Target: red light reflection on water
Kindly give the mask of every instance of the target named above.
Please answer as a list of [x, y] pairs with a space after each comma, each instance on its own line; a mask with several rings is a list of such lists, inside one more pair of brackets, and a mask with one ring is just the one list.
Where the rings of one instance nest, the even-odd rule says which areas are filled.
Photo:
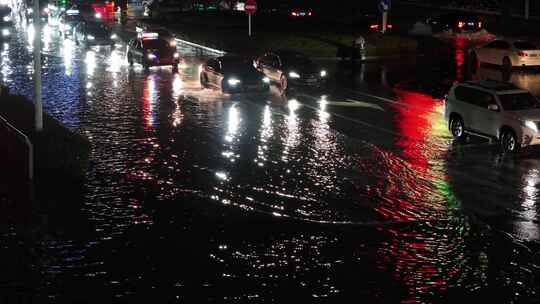
[[143, 128], [145, 131], [149, 131], [153, 128], [154, 124], [154, 107], [156, 100], [156, 93], [155, 80], [153, 74], [146, 77], [143, 90], [143, 121], [144, 123]]

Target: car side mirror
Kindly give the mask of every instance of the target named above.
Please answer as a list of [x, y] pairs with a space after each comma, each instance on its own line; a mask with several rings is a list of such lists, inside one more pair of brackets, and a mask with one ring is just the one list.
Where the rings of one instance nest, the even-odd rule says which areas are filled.
[[496, 104], [490, 104], [487, 106], [488, 110], [489, 110], [498, 112], [499, 110], [499, 106]]

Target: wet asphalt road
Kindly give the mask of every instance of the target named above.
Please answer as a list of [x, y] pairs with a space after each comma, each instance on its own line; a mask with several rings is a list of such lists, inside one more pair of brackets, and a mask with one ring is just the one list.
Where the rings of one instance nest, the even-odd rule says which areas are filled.
[[[442, 101], [422, 92], [447, 85], [460, 75], [459, 68], [442, 71], [421, 70], [413, 60], [360, 64], [353, 68], [333, 62], [322, 62], [330, 71], [331, 79], [325, 88], [296, 90], [282, 97], [274, 86], [269, 94], [225, 95], [199, 86], [198, 71], [201, 59], [192, 48], [179, 46], [184, 62], [177, 75], [168, 68], [153, 68], [147, 73], [140, 67], [127, 67], [124, 46], [85, 50], [59, 38], [53, 29], [44, 35], [43, 98], [45, 111], [91, 141], [91, 162], [79, 213], [51, 215], [50, 230], [38, 242], [36, 268], [40, 278], [34, 284], [36, 297], [52, 302], [105, 301], [113, 296], [119, 301], [149, 300], [187, 303], [194, 302], [342, 302], [351, 299], [377, 303], [453, 302], [463, 299], [495, 300], [525, 302], [534, 298], [540, 234], [538, 223], [540, 175], [539, 153], [531, 148], [516, 156], [501, 154], [495, 143], [472, 137], [465, 143], [454, 143], [442, 117]], [[19, 27], [17, 36], [0, 46], [0, 76], [14, 93], [32, 97], [31, 49], [24, 34], [27, 29]], [[517, 72], [510, 80], [536, 91], [535, 72]], [[478, 73], [499, 75], [497, 70], [482, 67]]]

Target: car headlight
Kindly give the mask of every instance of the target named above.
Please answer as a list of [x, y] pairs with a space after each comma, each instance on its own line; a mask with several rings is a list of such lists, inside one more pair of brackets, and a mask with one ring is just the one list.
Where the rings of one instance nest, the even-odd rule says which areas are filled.
[[4, 22], [9, 22], [11, 20], [10, 16], [4, 16], [3, 19]]
[[101, 19], [102, 16], [101, 13], [96, 13], [95, 16], [96, 19]]
[[2, 36], [9, 36], [10, 35], [10, 31], [7, 29], [3, 29], [2, 32]]
[[241, 81], [238, 79], [234, 78], [230, 78], [229, 80], [228, 78], [228, 84], [232, 86], [234, 86], [238, 85]]
[[536, 123], [534, 121], [530, 121], [528, 120], [524, 122], [524, 125], [528, 128], [534, 131], [534, 132], [538, 132], [538, 129]]
[[117, 39], [118, 38], [116, 34], [113, 33], [110, 37], [112, 39]]
[[267, 77], [265, 77], [261, 80], [265, 83], [270, 83], [270, 79]]
[[177, 45], [176, 39], [175, 41], [174, 39], [168, 44], [172, 47], [176, 47]]
[[173, 56], [176, 60], [177, 59], [179, 58], [179, 54], [178, 53], [174, 53]]
[[326, 77], [327, 75], [327, 74], [326, 70], [321, 70], [320, 75], [322, 77]]
[[154, 54], [150, 53], [147, 55], [147, 57], [149, 60], [153, 60], [157, 58], [158, 57]]
[[296, 72], [292, 71], [288, 73], [289, 77], [294, 78], [300, 78], [300, 74], [299, 74]]
[[95, 37], [91, 35], [87, 35], [87, 39], [90, 40], [94, 40], [95, 38]]

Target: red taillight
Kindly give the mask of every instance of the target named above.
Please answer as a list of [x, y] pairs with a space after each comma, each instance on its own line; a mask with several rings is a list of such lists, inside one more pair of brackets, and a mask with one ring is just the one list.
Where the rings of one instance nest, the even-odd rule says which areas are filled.
[[370, 29], [378, 29], [379, 25], [377, 24], [372, 24], [370, 27]]
[[458, 23], [458, 28], [463, 28], [464, 24], [464, 22], [460, 21]]
[[388, 24], [387, 27], [387, 28], [392, 29], [393, 27], [393, 25], [392, 24]]
[[478, 22], [478, 28], [482, 28], [482, 22]]
[[517, 54], [518, 56], [523, 57], [527, 57], [528, 55], [529, 54], [522, 51], [519, 51]]
[[308, 12], [308, 16], [312, 16], [312, 12], [310, 12], [312, 11]]
[[297, 16], [299, 15], [295, 12], [291, 12], [291, 15], [296, 17]]

